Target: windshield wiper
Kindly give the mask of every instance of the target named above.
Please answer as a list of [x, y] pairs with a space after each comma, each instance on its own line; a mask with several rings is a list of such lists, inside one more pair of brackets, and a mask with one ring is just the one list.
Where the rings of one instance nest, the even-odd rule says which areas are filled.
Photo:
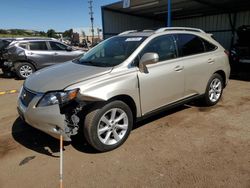
[[78, 61], [83, 64], [85, 63], [89, 64], [94, 65], [95, 62], [88, 60], [90, 61]]

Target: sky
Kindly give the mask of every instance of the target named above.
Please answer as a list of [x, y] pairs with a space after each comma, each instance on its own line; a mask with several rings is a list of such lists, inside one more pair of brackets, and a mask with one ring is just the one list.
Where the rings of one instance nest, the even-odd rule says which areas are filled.
[[[90, 21], [88, 0], [1, 0], [0, 11], [0, 29], [28, 29], [42, 31], [46, 31], [49, 29], [54, 29], [59, 32], [64, 31], [71, 28], [89, 27], [91, 22]], [[119, 1], [120, 0], [93, 0], [94, 24], [95, 27], [102, 27], [101, 6], [105, 5]]]

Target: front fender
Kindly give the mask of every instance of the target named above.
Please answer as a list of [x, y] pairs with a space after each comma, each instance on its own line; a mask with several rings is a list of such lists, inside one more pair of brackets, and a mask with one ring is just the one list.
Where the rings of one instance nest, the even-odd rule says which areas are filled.
[[138, 80], [137, 73], [138, 72], [134, 71], [132, 72], [120, 75], [112, 76], [110, 74], [107, 76], [93, 80], [86, 81], [86, 82], [73, 85], [66, 89], [80, 88], [78, 89], [80, 89], [78, 97], [78, 100], [85, 101], [107, 101], [112, 98], [121, 95], [126, 95], [132, 98], [137, 108], [137, 116], [140, 116], [141, 112], [140, 106], [139, 89], [139, 85]]

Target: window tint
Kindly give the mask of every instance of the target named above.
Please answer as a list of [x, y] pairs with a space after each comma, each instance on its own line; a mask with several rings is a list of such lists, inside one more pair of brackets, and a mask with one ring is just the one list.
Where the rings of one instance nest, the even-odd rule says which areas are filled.
[[180, 34], [176, 35], [176, 38], [179, 51], [179, 54], [181, 57], [184, 56], [192, 55], [201, 53], [205, 52], [204, 46], [200, 38], [197, 36], [190, 34]]
[[18, 46], [24, 49], [27, 49], [27, 43], [20, 43]]
[[142, 57], [143, 54], [153, 52], [153, 53], [157, 53], [159, 56], [159, 61], [162, 61], [172, 59], [177, 57], [177, 54], [175, 44], [172, 36], [168, 35], [163, 35], [165, 36], [161, 36], [154, 39], [145, 47], [141, 53], [140, 57]]
[[31, 50], [48, 50], [46, 43], [47, 42], [42, 42], [36, 41], [38, 42], [31, 42], [29, 43], [30, 49]]
[[51, 49], [56, 51], [60, 50], [65, 51], [67, 48], [68, 47], [60, 43], [56, 42], [50, 42]]
[[216, 49], [218, 47], [214, 45], [204, 39], [200, 39], [202, 40], [205, 47], [206, 52], [212, 51]]

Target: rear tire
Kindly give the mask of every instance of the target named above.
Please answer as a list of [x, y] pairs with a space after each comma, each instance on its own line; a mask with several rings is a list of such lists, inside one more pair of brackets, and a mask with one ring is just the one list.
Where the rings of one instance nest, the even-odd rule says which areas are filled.
[[88, 143], [97, 150], [103, 152], [112, 150], [120, 146], [125, 142], [129, 135], [133, 125], [133, 116], [131, 111], [128, 105], [121, 101], [113, 101], [103, 104], [98, 104], [91, 112], [86, 115], [84, 123], [84, 135]]
[[203, 99], [204, 104], [207, 106], [212, 106], [216, 104], [217, 104], [221, 97], [223, 92], [224, 87], [224, 83], [223, 79], [220, 74], [214, 73], [210, 79], [209, 79], [206, 90], [205, 95]]
[[31, 75], [31, 74], [35, 72], [35, 69], [33, 65], [29, 63], [25, 62], [23, 63], [19, 63], [17, 67], [16, 68], [16, 72], [17, 76], [21, 79], [25, 79]]

